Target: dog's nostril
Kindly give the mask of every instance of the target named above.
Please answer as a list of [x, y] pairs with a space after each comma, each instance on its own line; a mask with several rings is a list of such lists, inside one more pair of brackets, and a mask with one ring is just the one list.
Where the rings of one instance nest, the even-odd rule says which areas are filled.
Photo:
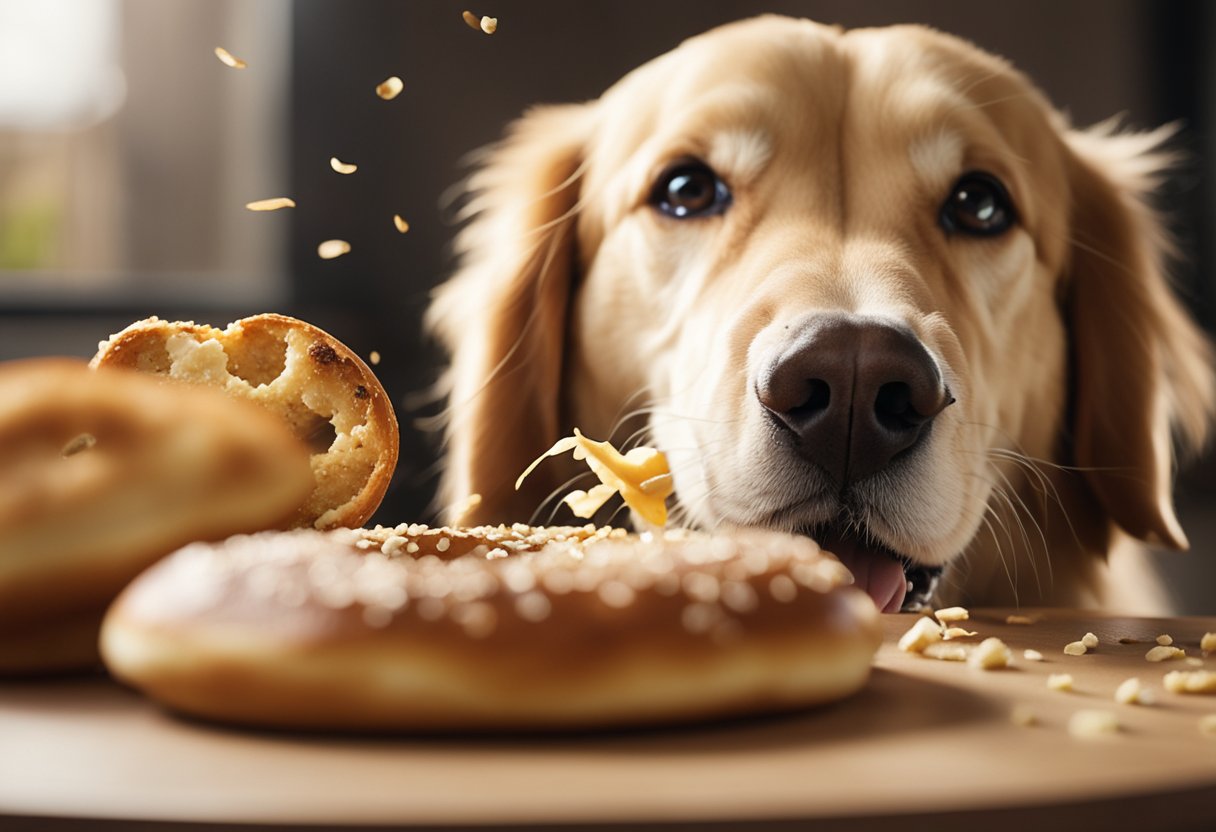
[[797, 421], [804, 421], [810, 419], [827, 410], [831, 401], [831, 389], [827, 382], [820, 379], [811, 379], [808, 383], [806, 398], [801, 402], [788, 410], [787, 415]]
[[925, 421], [925, 417], [918, 413], [911, 403], [912, 393], [910, 386], [903, 382], [890, 382], [882, 385], [877, 392], [874, 407], [877, 420], [882, 427], [892, 431], [902, 431], [916, 427]]

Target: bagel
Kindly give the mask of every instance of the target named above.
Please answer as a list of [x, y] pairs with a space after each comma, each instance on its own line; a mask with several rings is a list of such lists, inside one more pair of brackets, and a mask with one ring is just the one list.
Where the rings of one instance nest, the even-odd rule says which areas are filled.
[[387, 489], [397, 461], [399, 445], [398, 426], [390, 400], [374, 374], [360, 358], [339, 341], [313, 325], [287, 316], [266, 313], [238, 320], [223, 330], [190, 322], [168, 322], [155, 317], [136, 322], [100, 343], [91, 367], [127, 367], [167, 377], [217, 387], [238, 398], [247, 399], [278, 415], [312, 450], [313, 491], [299, 507], [290, 525], [323, 529], [364, 524], [377, 509]]
[[714, 534], [672, 530], [639, 536], [608, 528], [503, 526], [459, 529], [404, 525], [393, 528], [267, 533], [184, 547], [140, 576], [118, 598], [102, 625], [101, 650], [111, 673], [174, 711], [227, 723], [276, 728], [368, 731], [535, 730], [637, 725], [801, 708], [845, 697], [863, 685], [881, 638], [878, 612], [840, 563], [807, 538], [753, 529]]
[[130, 371], [90, 370], [84, 362], [70, 359], [33, 359], [0, 364], [0, 670], [63, 669], [96, 660], [96, 635], [104, 609], [130, 579], [158, 558], [190, 542], [280, 526], [292, 516], [310, 488], [307, 450], [275, 419], [254, 407], [213, 391], [180, 384], [167, 385]]

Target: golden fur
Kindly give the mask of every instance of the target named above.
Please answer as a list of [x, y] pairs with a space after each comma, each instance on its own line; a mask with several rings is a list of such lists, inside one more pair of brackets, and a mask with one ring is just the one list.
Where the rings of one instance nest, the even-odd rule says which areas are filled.
[[[798, 498], [797, 488], [768, 447], [747, 379], [785, 325], [815, 310], [832, 310], [903, 322], [931, 352], [958, 402], [937, 417], [930, 445], [907, 472], [870, 487], [864, 522], [875, 539], [923, 564], [948, 564], [943, 596], [975, 603], [1079, 604], [1109, 601], [1104, 559], [1122, 536], [1185, 549], [1172, 504], [1173, 447], [1195, 451], [1205, 439], [1214, 397], [1208, 344], [1174, 298], [1163, 269], [1168, 237], [1145, 200], [1172, 159], [1160, 148], [1171, 132], [1121, 133], [1111, 124], [1076, 131], [1016, 69], [963, 41], [917, 25], [845, 31], [801, 20], [765, 16], [712, 30], [630, 73], [596, 101], [531, 110], [483, 160], [471, 180], [470, 223], [459, 238], [460, 270], [437, 291], [427, 322], [450, 352], [443, 505], [478, 492], [483, 502], [466, 520], [521, 521], [534, 517], [572, 470], [547, 463], [516, 493], [512, 481], [532, 459], [575, 425], [595, 438], [640, 436], [669, 453], [677, 492], [677, 518], [690, 525], [753, 524], [793, 527], [823, 518], [778, 512]], [[1011, 192], [1020, 220], [1008, 233], [990, 239], [950, 237], [938, 225], [938, 211], [957, 176], [974, 168], [996, 173]], [[671, 158], [703, 158], [730, 183], [735, 199], [728, 212], [688, 223], [659, 216], [646, 200], [655, 178]]]

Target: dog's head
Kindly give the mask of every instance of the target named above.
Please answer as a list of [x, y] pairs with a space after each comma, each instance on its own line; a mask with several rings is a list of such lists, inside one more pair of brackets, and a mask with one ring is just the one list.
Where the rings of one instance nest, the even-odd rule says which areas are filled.
[[556, 469], [516, 495], [510, 484], [529, 461], [575, 424], [595, 437], [640, 435], [669, 454], [681, 519], [696, 526], [759, 525], [810, 532], [843, 558], [882, 607], [899, 608], [907, 577], [923, 582], [967, 552], [973, 595], [1021, 550], [1052, 551], [1056, 593], [1037, 583], [1043, 599], [1064, 598], [1119, 529], [1142, 540], [1185, 546], [1171, 502], [1172, 428], [1189, 448], [1202, 442], [1213, 397], [1206, 344], [1173, 298], [1161, 270], [1166, 238], [1143, 198], [1166, 160], [1157, 149], [1165, 133], [1119, 134], [1109, 127], [1075, 132], [1018, 71], [962, 41], [918, 26], [849, 31], [769, 16], [716, 29], [645, 65], [591, 103], [533, 110], [472, 177], [474, 219], [461, 238], [462, 270], [437, 293], [429, 321], [452, 351], [446, 499], [481, 493], [480, 520], [527, 519], [561, 481]]

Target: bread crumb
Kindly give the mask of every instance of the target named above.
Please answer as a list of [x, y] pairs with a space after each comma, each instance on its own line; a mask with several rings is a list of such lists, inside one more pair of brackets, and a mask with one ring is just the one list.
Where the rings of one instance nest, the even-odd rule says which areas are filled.
[[1136, 704], [1147, 705], [1152, 704], [1153, 698], [1150, 691], [1142, 686], [1139, 678], [1132, 677], [1121, 683], [1116, 690], [1114, 696], [1115, 701], [1124, 704]]
[[1034, 623], [1034, 619], [1028, 616], [1012, 614], [1005, 617], [1005, 623], [1012, 625], [1029, 625]]
[[356, 164], [343, 162], [336, 157], [331, 157], [330, 162], [331, 168], [336, 172], [342, 174], [351, 174], [357, 171], [358, 167]]
[[1043, 661], [1044, 658], [1042, 653], [1033, 649], [1025, 649], [1023, 655], [1025, 660], [1030, 661], [1039, 662]]
[[947, 661], [968, 661], [968, 649], [965, 645], [949, 644], [942, 642], [935, 642], [925, 646], [921, 652], [922, 656]]
[[1069, 721], [1068, 728], [1070, 734], [1075, 737], [1085, 739], [1092, 739], [1115, 735], [1119, 732], [1120, 728], [1117, 716], [1113, 711], [1101, 710], [1079, 710], [1072, 715]]
[[963, 628], [955, 627], [950, 627], [945, 630], [943, 634], [943, 640], [950, 640], [959, 638], [972, 637], [976, 636], [978, 633], [974, 631], [970, 631]]
[[1169, 646], [1173, 644], [1173, 637], [1167, 634], [1163, 634], [1156, 637], [1156, 644], [1163, 646]]
[[934, 615], [941, 623], [946, 624], [969, 619], [969, 610], [960, 606], [956, 606], [935, 610]]
[[905, 652], [921, 653], [929, 645], [942, 640], [942, 627], [931, 618], [920, 617], [900, 639], [898, 643], [899, 649]]
[[1081, 641], [1075, 641], [1068, 644], [1064, 647], [1063, 652], [1068, 655], [1077, 656], [1084, 655], [1087, 651], [1086, 645]]
[[1092, 632], [1088, 632], [1081, 638], [1081, 643], [1088, 649], [1094, 649], [1098, 647], [1099, 641], [1096, 635]]
[[1203, 651], [1208, 652], [1216, 651], [1216, 632], [1205, 632], [1201, 639], [1200, 646]]
[[1204, 666], [1204, 662], [1201, 658], [1195, 657], [1185, 657], [1185, 663], [1190, 666], [1196, 667], [1200, 667]]
[[394, 214], [393, 219], [394, 225], [399, 233], [405, 234], [409, 231], [410, 227], [409, 223], [399, 214]]
[[1065, 692], [1074, 690], [1074, 680], [1071, 674], [1065, 673], [1060, 674], [1052, 674], [1047, 677], [1046, 682], [1047, 688], [1051, 690]]
[[1202, 670], [1200, 671], [1173, 671], [1166, 673], [1163, 679], [1163, 686], [1170, 692], [1181, 693], [1216, 694], [1216, 672]]
[[473, 12], [466, 10], [462, 12], [462, 18], [469, 27], [475, 29], [480, 29], [480, 20]]
[[1148, 662], [1158, 662], [1176, 659], [1180, 659], [1185, 657], [1185, 651], [1179, 648], [1173, 646], [1157, 645], [1147, 652], [1145, 657]]
[[998, 669], [1008, 667], [1012, 661], [1011, 651], [999, 638], [992, 637], [984, 640], [976, 648], [972, 650], [967, 660], [970, 667], [986, 670]]
[[486, 16], [482, 16], [479, 23], [479, 27], [485, 34], [490, 35], [494, 34], [497, 29], [498, 22], [497, 18]]
[[1029, 727], [1037, 724], [1038, 720], [1036, 715], [1032, 709], [1026, 705], [1020, 704], [1014, 706], [1010, 714], [1010, 721], [1014, 724], [1023, 727]]

